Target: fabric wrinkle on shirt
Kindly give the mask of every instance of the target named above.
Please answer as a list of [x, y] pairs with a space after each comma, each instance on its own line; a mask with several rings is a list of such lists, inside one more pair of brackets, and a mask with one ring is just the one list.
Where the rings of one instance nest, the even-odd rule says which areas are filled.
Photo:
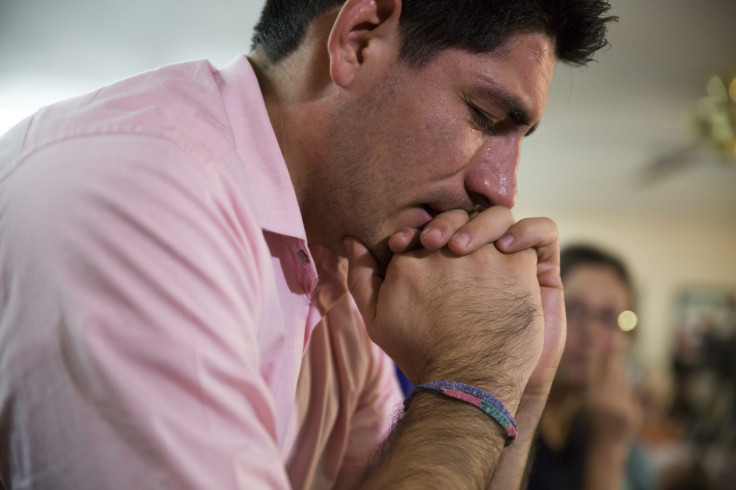
[[[205, 61], [181, 63], [144, 73], [82, 96], [44, 108], [0, 137], [0, 411], [0, 479], [11, 488], [276, 488], [342, 485], [364, 465], [365, 447], [381, 440], [391, 420], [391, 405], [400, 399], [388, 358], [367, 339], [359, 314], [341, 279], [346, 269], [322, 249], [319, 268], [307, 243], [297, 200], [252, 68], [242, 55], [221, 72]], [[327, 406], [336, 411], [315, 432], [304, 429], [308, 415]], [[335, 287], [341, 299], [326, 307], [319, 296]], [[353, 385], [343, 380], [346, 372], [363, 374]], [[329, 441], [341, 450], [332, 454], [319, 441]], [[304, 397], [321, 385], [323, 398]], [[309, 340], [318, 331], [320, 343]]]

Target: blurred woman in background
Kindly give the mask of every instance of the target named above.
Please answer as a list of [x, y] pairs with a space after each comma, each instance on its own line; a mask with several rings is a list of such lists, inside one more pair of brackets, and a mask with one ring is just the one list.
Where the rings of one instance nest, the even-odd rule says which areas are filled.
[[655, 487], [653, 472], [642, 449], [636, 441], [641, 426], [642, 410], [633, 393], [626, 371], [626, 356], [637, 317], [633, 314], [634, 292], [630, 276], [623, 263], [616, 257], [590, 246], [573, 246], [562, 251], [561, 258], [561, 274], [565, 290], [568, 330], [565, 350], [550, 395], [546, 410], [540, 424], [535, 456], [529, 479], [529, 489], [536, 490], [584, 489], [589, 490], [651, 489]]

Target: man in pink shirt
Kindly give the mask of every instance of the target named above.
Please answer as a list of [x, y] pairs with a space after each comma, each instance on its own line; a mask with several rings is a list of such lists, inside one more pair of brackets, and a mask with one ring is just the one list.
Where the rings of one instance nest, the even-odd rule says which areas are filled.
[[[536, 128], [545, 106], [548, 88], [557, 60], [583, 65], [605, 43], [606, 1], [480, 3], [471, 1], [386, 0], [268, 1], [256, 30], [253, 52], [219, 71], [205, 61], [160, 68], [39, 111], [0, 138], [0, 482], [6, 488], [266, 488], [519, 487], [531, 442], [565, 341], [556, 226], [548, 219], [513, 220], [520, 140]], [[417, 385], [423, 386], [403, 410], [387, 353]]]

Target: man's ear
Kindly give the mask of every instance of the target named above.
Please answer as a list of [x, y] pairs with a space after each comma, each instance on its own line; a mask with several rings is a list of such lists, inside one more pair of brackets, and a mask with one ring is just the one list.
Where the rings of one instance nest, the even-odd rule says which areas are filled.
[[399, 28], [399, 18], [401, 10], [401, 0], [347, 0], [341, 9], [334, 23], [330, 33], [327, 46], [330, 59], [330, 75], [333, 82], [340, 87], [349, 86], [366, 63], [380, 62], [382, 58], [394, 59], [398, 51], [400, 41]]

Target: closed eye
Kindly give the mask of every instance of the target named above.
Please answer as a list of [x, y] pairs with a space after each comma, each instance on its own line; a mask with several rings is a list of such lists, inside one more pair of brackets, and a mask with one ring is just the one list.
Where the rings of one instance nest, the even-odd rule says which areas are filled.
[[493, 135], [497, 134], [497, 123], [488, 118], [485, 114], [473, 106], [469, 105], [469, 109], [471, 120], [472, 125], [476, 130]]

